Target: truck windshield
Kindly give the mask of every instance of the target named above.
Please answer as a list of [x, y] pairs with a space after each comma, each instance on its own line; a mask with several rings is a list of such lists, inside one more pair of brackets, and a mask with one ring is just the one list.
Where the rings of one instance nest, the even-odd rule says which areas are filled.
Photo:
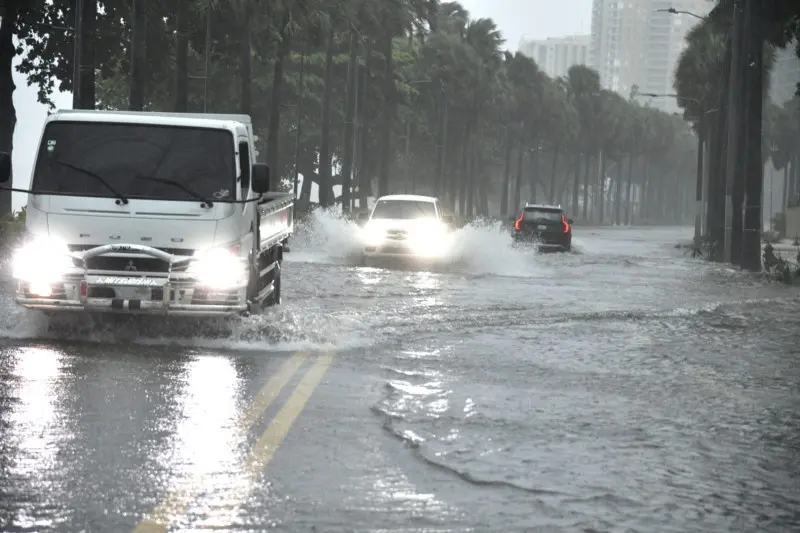
[[559, 209], [537, 208], [525, 208], [523, 212], [523, 220], [537, 221], [560, 222], [562, 218], [562, 211]]
[[[235, 200], [236, 175], [234, 137], [227, 130], [133, 124], [75, 122], [50, 122], [45, 129], [36, 163], [31, 190], [40, 193], [57, 193], [63, 195], [115, 197], [115, 192], [126, 198], [197, 201], [199, 197], [217, 201]], [[177, 182], [182, 188], [167, 182]], [[102, 177], [102, 181], [91, 175]]]
[[382, 200], [377, 203], [372, 214], [372, 219], [405, 219], [428, 218], [435, 217], [436, 213], [434, 203], [425, 201], [393, 200]]

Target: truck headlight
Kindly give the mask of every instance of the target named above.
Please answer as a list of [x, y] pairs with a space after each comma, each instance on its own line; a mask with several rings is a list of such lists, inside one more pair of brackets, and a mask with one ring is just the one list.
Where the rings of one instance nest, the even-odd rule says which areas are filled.
[[187, 272], [198, 280], [200, 284], [211, 289], [224, 291], [241, 287], [247, 283], [247, 268], [246, 261], [227, 248], [215, 248], [198, 254], [189, 265]]
[[47, 287], [62, 280], [64, 275], [74, 266], [71, 258], [69, 249], [66, 243], [58, 239], [49, 237], [36, 237], [16, 250], [12, 258], [12, 276], [17, 280], [30, 283], [43, 289], [36, 292], [48, 292], [42, 287]]

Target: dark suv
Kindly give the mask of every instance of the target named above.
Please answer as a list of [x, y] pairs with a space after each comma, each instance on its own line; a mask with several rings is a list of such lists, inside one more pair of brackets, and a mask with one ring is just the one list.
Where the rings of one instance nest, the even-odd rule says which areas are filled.
[[542, 250], [564, 251], [571, 252], [572, 226], [573, 220], [566, 217], [563, 209], [559, 206], [526, 204], [521, 213], [516, 217], [512, 217], [514, 225], [512, 234], [515, 242], [524, 242], [537, 243]]

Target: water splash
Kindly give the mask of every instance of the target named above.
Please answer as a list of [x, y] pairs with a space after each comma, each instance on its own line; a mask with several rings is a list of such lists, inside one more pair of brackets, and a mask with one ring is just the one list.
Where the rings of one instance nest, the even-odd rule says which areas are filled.
[[473, 274], [491, 274], [507, 276], [529, 277], [537, 274], [540, 270], [540, 266], [536, 262], [538, 255], [534, 247], [514, 247], [511, 235], [501, 222], [492, 220], [478, 219], [455, 231], [453, 235], [452, 260], [455, 266], [460, 270]]
[[98, 315], [70, 314], [48, 316], [41, 312], [19, 308], [7, 294], [0, 297], [0, 338], [23, 340], [50, 340], [73, 341], [119, 345], [129, 344], [184, 347], [246, 351], [321, 351], [351, 349], [369, 345], [368, 340], [353, 333], [346, 317], [340, 317], [322, 311], [316, 312], [293, 305], [269, 309], [262, 314], [221, 320], [199, 320], [144, 316]]
[[[461, 274], [528, 277], [541, 275], [543, 267], [537, 261], [537, 252], [532, 248], [513, 247], [511, 235], [501, 222], [492, 220], [478, 220], [453, 231], [446, 263], [450, 272]], [[302, 223], [298, 225], [294, 238], [292, 252], [286, 256], [289, 261], [356, 266], [360, 264], [360, 228], [358, 224], [345, 218], [338, 211], [317, 209]]]
[[292, 239], [292, 252], [286, 256], [288, 261], [315, 263], [327, 263], [353, 265], [358, 264], [360, 259], [360, 227], [352, 221], [345, 218], [340, 211], [334, 208], [327, 209], [317, 208], [304, 221], [296, 226], [294, 235]]

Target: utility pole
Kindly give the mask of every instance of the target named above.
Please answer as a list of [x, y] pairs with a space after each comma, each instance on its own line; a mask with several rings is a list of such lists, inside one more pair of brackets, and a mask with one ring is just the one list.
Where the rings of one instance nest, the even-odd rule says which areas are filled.
[[743, 103], [742, 92], [742, 73], [743, 58], [747, 58], [742, 52], [742, 44], [745, 38], [744, 31], [743, 0], [733, 0], [733, 24], [731, 38], [731, 60], [729, 74], [729, 88], [727, 138], [726, 171], [725, 192], [725, 211], [723, 261], [727, 263], [732, 263], [733, 228], [734, 212], [734, 192], [737, 170], [737, 160], [741, 149], [745, 148], [742, 144], [741, 127]]
[[73, 31], [73, 43], [74, 47], [73, 58], [73, 84], [72, 105], [73, 109], [81, 109], [81, 69], [82, 57], [81, 53], [82, 39], [83, 0], [75, 0], [75, 19]]

